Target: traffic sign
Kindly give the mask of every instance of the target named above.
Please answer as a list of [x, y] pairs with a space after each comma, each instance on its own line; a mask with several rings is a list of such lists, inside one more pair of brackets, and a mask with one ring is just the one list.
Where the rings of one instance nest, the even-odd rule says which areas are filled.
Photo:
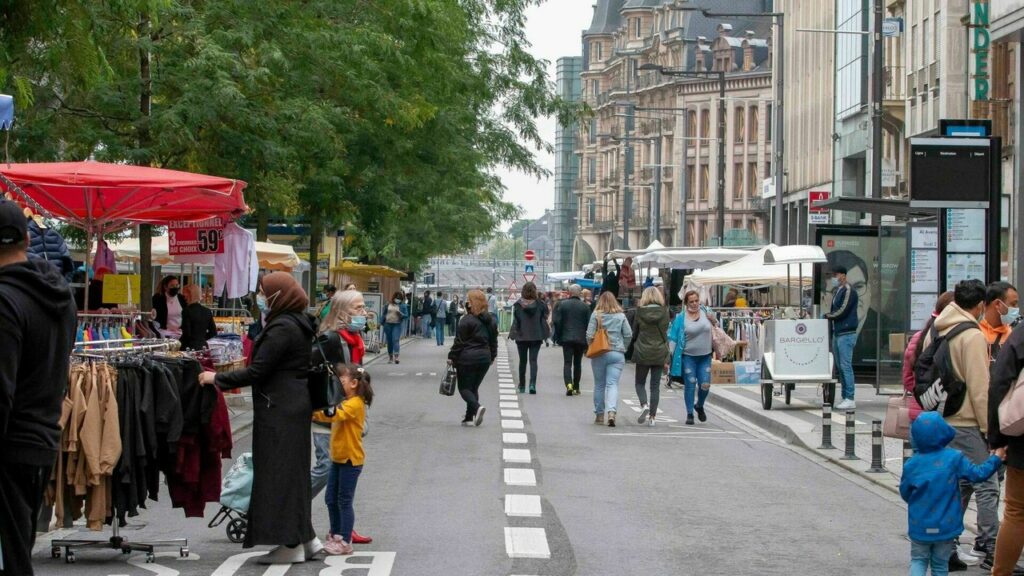
[[536, 270], [533, 264], [526, 264], [524, 267], [524, 272], [528, 273], [532, 273]]
[[524, 252], [524, 256], [525, 260], [530, 261], [534, 260], [535, 258], [535, 252], [531, 249], [529, 249]]
[[518, 289], [516, 284], [513, 280], [508, 287], [509, 291], [514, 292], [516, 292]]
[[536, 274], [530, 273], [525, 273], [527, 274], [523, 274], [523, 276], [526, 282], [534, 282], [535, 278], [536, 278]]

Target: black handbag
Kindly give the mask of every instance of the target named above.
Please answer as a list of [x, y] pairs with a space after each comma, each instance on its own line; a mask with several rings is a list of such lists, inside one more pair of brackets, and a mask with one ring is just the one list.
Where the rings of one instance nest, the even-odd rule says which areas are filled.
[[453, 364], [449, 364], [440, 384], [439, 391], [440, 394], [446, 396], [452, 396], [454, 395], [457, 383], [457, 372], [455, 367]]
[[[313, 363], [307, 374], [307, 384], [313, 410], [322, 410], [329, 415], [333, 413], [334, 409], [343, 399], [342, 386], [331, 361], [324, 351], [321, 341], [321, 337], [325, 337], [331, 344], [331, 339], [329, 334], [314, 337]], [[350, 361], [348, 346], [339, 345], [347, 365]]]

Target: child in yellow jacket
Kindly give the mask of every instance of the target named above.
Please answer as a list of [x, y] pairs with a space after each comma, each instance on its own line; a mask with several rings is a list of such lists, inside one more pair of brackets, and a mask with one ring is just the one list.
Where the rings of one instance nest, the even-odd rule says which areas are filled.
[[346, 398], [337, 408], [333, 416], [329, 417], [318, 411], [314, 416], [315, 420], [331, 423], [331, 464], [326, 491], [326, 500], [330, 521], [330, 530], [325, 543], [325, 550], [332, 555], [348, 555], [353, 553], [351, 536], [355, 521], [354, 506], [354, 495], [365, 457], [362, 439], [366, 409], [372, 402], [373, 394], [370, 375], [360, 366], [339, 364], [336, 370]]

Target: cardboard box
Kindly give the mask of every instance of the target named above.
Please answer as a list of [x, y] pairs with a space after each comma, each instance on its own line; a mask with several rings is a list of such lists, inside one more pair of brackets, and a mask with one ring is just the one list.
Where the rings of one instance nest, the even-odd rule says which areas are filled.
[[761, 380], [761, 361], [746, 361], [744, 362], [734, 362], [735, 378], [735, 383], [741, 385], [759, 385]]
[[902, 358], [903, 355], [906, 349], [906, 333], [889, 333], [889, 353], [891, 358], [896, 359]]
[[711, 384], [736, 384], [736, 374], [734, 364], [729, 362], [712, 362], [711, 371]]

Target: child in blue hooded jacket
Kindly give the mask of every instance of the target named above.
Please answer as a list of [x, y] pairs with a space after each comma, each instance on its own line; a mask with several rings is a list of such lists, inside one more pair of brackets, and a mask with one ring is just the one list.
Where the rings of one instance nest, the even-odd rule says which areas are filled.
[[900, 494], [908, 504], [908, 534], [911, 540], [910, 576], [926, 576], [930, 564], [933, 576], [944, 576], [948, 574], [948, 562], [954, 546], [954, 540], [964, 530], [960, 500], [959, 479], [975, 483], [985, 480], [996, 472], [1006, 456], [1005, 448], [998, 449], [982, 464], [973, 464], [962, 452], [946, 446], [954, 437], [956, 431], [936, 412], [922, 412], [912, 425], [911, 434], [916, 453], [904, 466], [900, 486]]

